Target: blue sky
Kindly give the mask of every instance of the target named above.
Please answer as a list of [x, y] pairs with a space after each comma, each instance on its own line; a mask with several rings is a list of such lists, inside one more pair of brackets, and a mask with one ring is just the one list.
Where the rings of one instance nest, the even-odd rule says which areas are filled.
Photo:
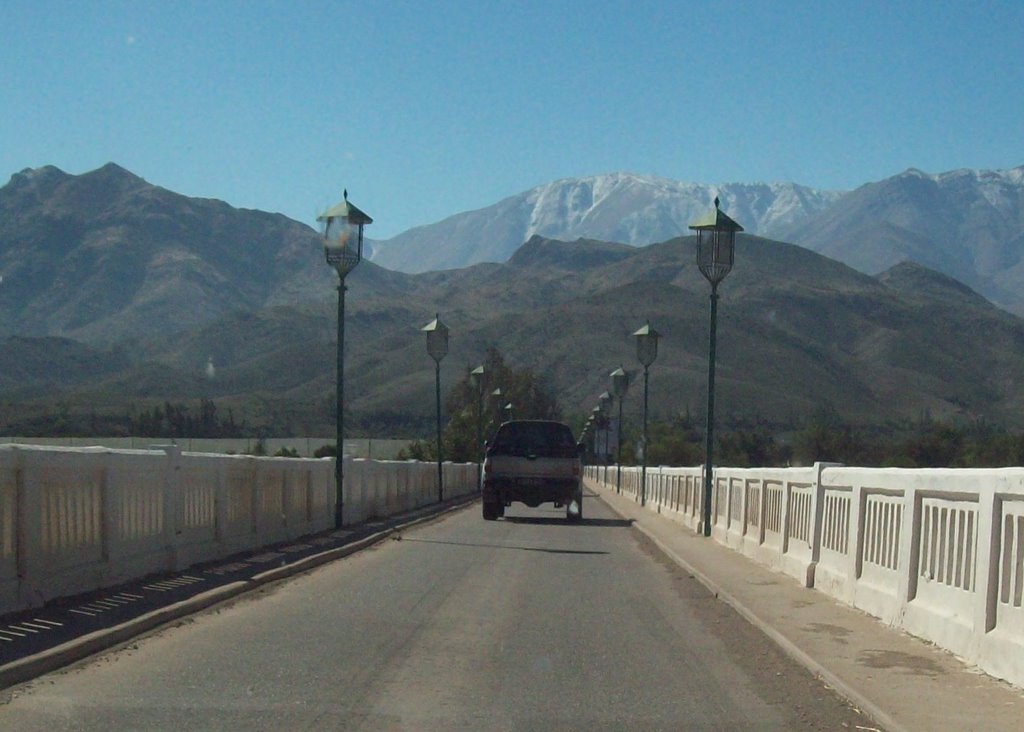
[[850, 188], [915, 167], [934, 173], [959, 168], [1008, 168], [1024, 165], [1024, 2], [632, 2], [524, 0], [517, 2], [314, 2], [212, 1], [64, 2], [5, 0], [0, 12], [0, 184], [20, 169], [51, 164], [78, 175], [112, 160], [151, 182], [187, 195], [222, 199], [235, 206], [277, 211], [312, 225], [317, 212], [338, 201], [342, 189], [376, 220], [367, 234], [381, 239], [559, 178], [627, 171], [702, 183], [792, 181], [819, 188]]

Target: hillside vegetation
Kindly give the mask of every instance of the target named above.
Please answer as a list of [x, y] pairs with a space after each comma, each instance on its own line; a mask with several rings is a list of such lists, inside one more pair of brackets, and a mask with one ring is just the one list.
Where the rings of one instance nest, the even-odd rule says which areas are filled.
[[[113, 165], [81, 177], [51, 169], [21, 173], [0, 191], [1, 322], [8, 335], [0, 350], [0, 422], [9, 432], [59, 413], [69, 426], [96, 417], [124, 419], [161, 405], [212, 401], [238, 425], [304, 434], [331, 430], [334, 398], [337, 281], [312, 229], [280, 217], [186, 197], [159, 189]], [[446, 391], [492, 347], [500, 350], [510, 367], [538, 374], [569, 419], [588, 414], [616, 366], [637, 371], [632, 332], [647, 320], [664, 335], [658, 359], [650, 371], [654, 419], [700, 418], [705, 403], [709, 288], [694, 264], [694, 239], [684, 236], [641, 248], [586, 239], [569, 242], [534, 236], [503, 263], [409, 275], [364, 262], [348, 278], [346, 333], [346, 395], [351, 429], [383, 436], [428, 435], [433, 419], [433, 365], [418, 329], [438, 313], [451, 329], [451, 352], [441, 366]], [[826, 407], [859, 424], [921, 417], [1024, 427], [1024, 323], [954, 279], [906, 261], [871, 276], [800, 246], [741, 234], [733, 272], [720, 288], [717, 408], [725, 421], [763, 420], [794, 426]], [[633, 388], [624, 407], [631, 420], [640, 412], [640, 390]]]

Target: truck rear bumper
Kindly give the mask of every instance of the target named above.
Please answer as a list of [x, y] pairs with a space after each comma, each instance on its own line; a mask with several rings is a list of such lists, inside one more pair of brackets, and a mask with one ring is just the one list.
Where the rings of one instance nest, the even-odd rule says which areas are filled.
[[496, 480], [484, 481], [482, 501], [492, 503], [496, 502], [507, 505], [517, 501], [532, 507], [549, 502], [567, 504], [573, 499], [580, 500], [582, 492], [582, 486], [579, 480], [512, 479], [514, 480]]

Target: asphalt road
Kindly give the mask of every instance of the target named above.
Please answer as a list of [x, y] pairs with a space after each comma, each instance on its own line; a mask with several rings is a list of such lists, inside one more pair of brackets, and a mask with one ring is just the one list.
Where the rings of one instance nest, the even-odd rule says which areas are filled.
[[514, 508], [499, 522], [483, 522], [478, 504], [362, 552], [191, 618], [70, 668], [5, 692], [0, 704], [0, 730], [202, 729], [289, 730], [516, 730], [851, 729], [874, 727], [691, 577], [663, 559], [642, 537], [595, 499], [587, 499], [583, 524], [566, 524], [563, 510]]

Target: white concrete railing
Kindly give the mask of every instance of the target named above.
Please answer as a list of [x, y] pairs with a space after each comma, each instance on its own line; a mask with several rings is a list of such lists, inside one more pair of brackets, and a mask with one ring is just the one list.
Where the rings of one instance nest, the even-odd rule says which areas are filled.
[[[334, 520], [335, 484], [333, 459], [291, 459], [182, 453], [176, 446], [157, 451], [117, 451], [100, 448], [57, 448], [0, 446], [0, 613], [41, 605], [50, 599], [108, 586], [156, 572], [179, 570], [199, 562], [212, 560], [331, 528]], [[345, 524], [413, 509], [437, 502], [437, 464], [345, 459]], [[477, 465], [445, 463], [445, 498], [467, 495], [477, 491]]]
[[[160, 449], [163, 445], [174, 444], [186, 452], [253, 455], [256, 448], [262, 444], [264, 456], [275, 456], [281, 449], [294, 450], [299, 457], [313, 457], [318, 448], [335, 446], [335, 437], [303, 437], [191, 438], [129, 436], [125, 437], [44, 437], [0, 436], [0, 444], [11, 444], [62, 447], [103, 447], [121, 450], [143, 450]], [[384, 460], [391, 460], [410, 444], [413, 440], [355, 438], [345, 438], [344, 443], [344, 454], [351, 457]]]
[[[994, 675], [1024, 686], [1024, 468], [986, 469], [872, 469], [818, 463], [813, 468], [755, 469], [715, 468], [712, 495], [712, 535], [717, 541], [888, 623], [940, 645]], [[660, 468], [647, 469], [647, 506], [698, 531], [702, 518], [703, 468]], [[622, 467], [622, 492], [639, 499], [640, 468]], [[590, 480], [602, 485], [605, 469], [590, 465], [585, 472]], [[615, 490], [617, 474], [615, 466], [608, 469], [605, 489]]]

